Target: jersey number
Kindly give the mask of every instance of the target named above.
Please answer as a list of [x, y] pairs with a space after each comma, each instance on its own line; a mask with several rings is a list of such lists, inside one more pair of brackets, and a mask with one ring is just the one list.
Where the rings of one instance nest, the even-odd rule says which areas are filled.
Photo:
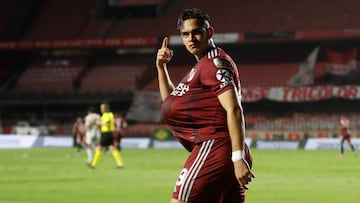
[[188, 173], [188, 169], [184, 168], [183, 168], [180, 173], [180, 174], [176, 183], [176, 186], [178, 186], [182, 185], [185, 180], [186, 177]]

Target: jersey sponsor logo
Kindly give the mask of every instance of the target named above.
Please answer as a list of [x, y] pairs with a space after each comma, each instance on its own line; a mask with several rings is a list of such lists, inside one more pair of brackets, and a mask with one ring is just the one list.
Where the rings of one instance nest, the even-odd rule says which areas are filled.
[[183, 83], [179, 83], [178, 85], [171, 93], [172, 96], [182, 96], [187, 92], [189, 91], [189, 86]]
[[216, 75], [217, 80], [221, 82], [220, 87], [220, 88], [224, 88], [225, 87], [231, 83], [232, 83], [233, 80], [232, 79], [231, 73], [228, 69], [222, 68], [220, 69], [218, 69]]

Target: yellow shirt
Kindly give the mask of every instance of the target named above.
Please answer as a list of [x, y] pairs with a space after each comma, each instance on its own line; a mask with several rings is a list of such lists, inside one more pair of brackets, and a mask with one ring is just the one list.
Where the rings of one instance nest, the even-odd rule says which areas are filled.
[[101, 125], [101, 132], [105, 133], [108, 132], [112, 132], [114, 131], [115, 123], [114, 116], [112, 112], [107, 112], [103, 113], [101, 118], [102, 120], [103, 125]]

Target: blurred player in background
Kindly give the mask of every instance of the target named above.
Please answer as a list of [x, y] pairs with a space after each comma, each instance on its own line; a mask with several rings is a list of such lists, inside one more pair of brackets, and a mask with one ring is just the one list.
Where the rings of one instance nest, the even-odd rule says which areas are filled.
[[341, 116], [340, 121], [341, 140], [340, 143], [340, 158], [343, 158], [344, 154], [344, 143], [346, 140], [352, 150], [355, 157], [357, 156], [357, 154], [354, 147], [351, 142], [351, 136], [350, 125], [350, 121], [347, 117], [343, 116]]
[[125, 133], [125, 129], [127, 128], [128, 124], [126, 120], [122, 115], [117, 113], [117, 114], [114, 115], [115, 119], [114, 139], [114, 146], [119, 150], [121, 150], [121, 138], [123, 137]]
[[73, 123], [72, 132], [74, 140], [74, 145], [77, 149], [77, 152], [80, 152], [83, 147], [84, 143], [83, 143], [85, 132], [85, 125], [84, 121], [82, 117], [77, 117], [77, 118], [74, 124]]
[[169, 38], [164, 38], [162, 45], [157, 54], [156, 64], [158, 75], [160, 93], [163, 101], [161, 111], [163, 119], [176, 138], [190, 153], [178, 178], [172, 196], [171, 203], [195, 202], [208, 203], [241, 203], [245, 201], [245, 187], [254, 177], [248, 162], [244, 157], [245, 145], [245, 124], [241, 100], [239, 73], [236, 65], [229, 55], [215, 45], [212, 38], [215, 30], [210, 24], [209, 15], [198, 9], [186, 9], [179, 18], [177, 25], [182, 41], [186, 48], [196, 59], [197, 63], [175, 88], [167, 71], [167, 64], [173, 56], [173, 51], [168, 48]]
[[95, 108], [90, 106], [87, 112], [87, 116], [85, 118], [85, 128], [86, 132], [85, 137], [86, 150], [87, 158], [87, 163], [90, 165], [93, 159], [93, 154], [92, 150], [94, 145], [97, 145], [100, 140], [100, 128], [99, 124], [101, 123], [101, 119], [100, 115], [95, 112]]
[[95, 168], [102, 154], [102, 152], [105, 147], [109, 147], [110, 150], [116, 162], [118, 168], [123, 168], [123, 163], [120, 152], [117, 149], [114, 145], [114, 135], [115, 121], [113, 113], [110, 111], [109, 104], [105, 103], [100, 104], [100, 109], [102, 114], [101, 118], [101, 122], [99, 124], [101, 127], [101, 134], [100, 141], [96, 149], [95, 155], [93, 160], [90, 166], [91, 168]]

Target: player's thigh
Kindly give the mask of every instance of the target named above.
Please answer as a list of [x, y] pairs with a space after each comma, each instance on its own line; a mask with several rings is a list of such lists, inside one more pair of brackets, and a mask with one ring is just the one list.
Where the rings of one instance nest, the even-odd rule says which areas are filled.
[[91, 145], [93, 137], [93, 133], [89, 132], [87, 132], [85, 136], [85, 143], [89, 145]]
[[239, 186], [235, 178], [233, 167], [230, 157], [231, 153], [231, 144], [229, 140], [225, 139], [218, 139], [214, 140], [208, 140], [199, 145], [195, 146], [192, 152], [189, 156], [180, 174], [172, 197], [177, 200], [193, 202], [203, 202], [212, 203], [219, 202], [222, 197], [227, 190], [231, 190], [231, 187], [237, 187]]
[[101, 136], [101, 132], [98, 130], [96, 130], [94, 134], [94, 136], [92, 140], [93, 142], [98, 143], [100, 142]]
[[349, 137], [347, 137], [346, 140], [349, 145], [351, 145], [351, 138]]

